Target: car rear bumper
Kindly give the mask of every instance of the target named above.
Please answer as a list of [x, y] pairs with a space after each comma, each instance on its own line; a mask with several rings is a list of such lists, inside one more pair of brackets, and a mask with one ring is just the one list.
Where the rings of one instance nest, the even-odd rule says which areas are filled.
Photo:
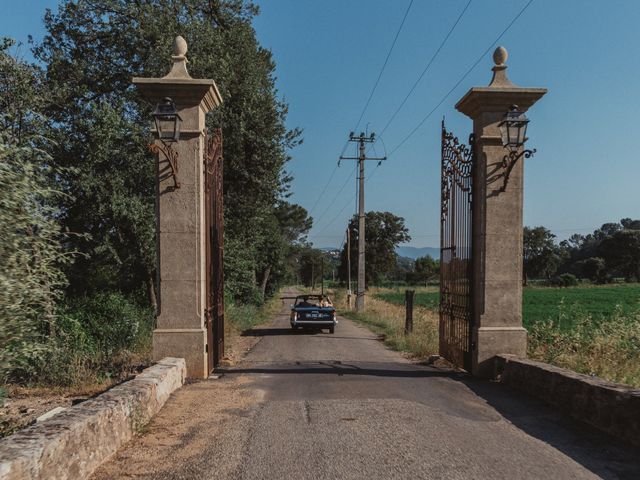
[[290, 323], [293, 328], [298, 327], [333, 327], [338, 323], [337, 320], [333, 320], [329, 319], [330, 320], [292, 320]]

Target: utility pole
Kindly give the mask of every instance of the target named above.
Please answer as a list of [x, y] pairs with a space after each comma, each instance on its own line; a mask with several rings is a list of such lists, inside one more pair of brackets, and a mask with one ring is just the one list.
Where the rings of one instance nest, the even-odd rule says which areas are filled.
[[321, 295], [323, 296], [324, 294], [324, 253], [321, 259]]
[[351, 249], [350, 244], [351, 246], [350, 233], [350, 227], [348, 227], [346, 232], [347, 236], [347, 262], [348, 270], [347, 274], [348, 280], [348, 287], [347, 298], [349, 310], [352, 306], [351, 300], [352, 296], [351, 269]]
[[364, 164], [366, 160], [374, 160], [379, 161], [386, 160], [386, 157], [366, 157], [366, 144], [375, 142], [375, 134], [371, 133], [368, 137], [362, 132], [358, 137], [351, 132], [349, 138], [349, 142], [357, 142], [359, 145], [359, 157], [345, 157], [341, 156], [339, 160], [357, 160], [359, 165], [359, 179], [358, 214], [358, 272], [356, 298], [356, 312], [364, 312], [365, 308], [365, 304], [364, 300], [365, 294], [365, 196], [364, 189], [365, 169]]

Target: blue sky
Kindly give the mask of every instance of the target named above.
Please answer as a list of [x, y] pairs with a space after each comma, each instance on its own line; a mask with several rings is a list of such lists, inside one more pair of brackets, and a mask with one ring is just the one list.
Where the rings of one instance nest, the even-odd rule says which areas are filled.
[[[640, 106], [640, 2], [629, 0], [535, 0], [499, 42], [509, 50], [509, 77], [520, 86], [546, 87], [550, 91], [530, 112], [529, 147], [539, 150], [525, 165], [525, 225], [546, 225], [562, 239], [574, 232], [587, 233], [603, 223], [626, 217], [640, 218], [640, 164], [636, 145]], [[290, 106], [288, 126], [304, 128], [304, 144], [292, 151], [293, 199], [310, 210], [321, 197], [311, 214], [317, 220], [310, 237], [316, 246], [340, 246], [348, 218], [355, 210], [355, 184], [352, 161], [333, 171], [349, 132], [354, 128], [406, 10], [410, 0], [258, 0], [262, 12], [254, 23], [261, 43], [272, 51], [277, 64], [278, 89]], [[486, 85], [490, 81], [492, 61], [489, 53], [408, 141], [378, 168], [372, 161], [367, 164], [367, 176], [376, 171], [366, 186], [367, 210], [387, 210], [405, 218], [415, 246], [438, 246], [440, 121], [445, 115], [448, 128], [466, 140], [472, 123], [453, 108], [456, 102], [470, 87]], [[436, 60], [383, 137], [387, 152], [392, 151], [461, 78], [529, 0], [473, 0]], [[359, 129], [380, 132], [469, 0], [414, 0], [393, 52]], [[42, 0], [19, 2], [3, 0], [0, 34], [23, 40], [31, 33], [37, 39], [43, 35], [41, 19], [45, 6], [54, 7], [57, 2]], [[333, 177], [324, 195], [319, 196], [333, 172]], [[385, 153], [381, 143], [375, 147], [378, 154]]]

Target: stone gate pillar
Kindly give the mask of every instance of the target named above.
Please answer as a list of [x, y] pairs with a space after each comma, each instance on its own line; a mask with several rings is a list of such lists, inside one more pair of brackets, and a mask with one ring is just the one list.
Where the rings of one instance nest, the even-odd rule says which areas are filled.
[[154, 106], [169, 97], [174, 103], [181, 120], [178, 140], [168, 144], [156, 138], [155, 147], [159, 157], [156, 185], [157, 189], [157, 223], [159, 286], [157, 323], [153, 335], [153, 355], [155, 360], [168, 356], [185, 358], [189, 377], [206, 378], [211, 370], [208, 364], [207, 347], [207, 328], [205, 318], [205, 245], [206, 238], [204, 208], [204, 164], [205, 114], [222, 103], [221, 96], [213, 80], [191, 78], [186, 67], [187, 44], [182, 37], [177, 37], [174, 44], [173, 67], [164, 78], [134, 78], [133, 83]]
[[498, 125], [511, 105], [517, 105], [524, 113], [548, 91], [543, 88], [524, 88], [515, 86], [506, 75], [507, 51], [501, 46], [494, 53], [493, 79], [488, 87], [472, 87], [456, 105], [456, 109], [472, 119], [475, 142], [475, 159], [473, 185], [473, 283], [472, 374], [488, 378], [493, 375], [493, 357], [497, 354], [512, 354], [526, 357], [527, 333], [522, 324], [523, 232], [523, 157], [518, 161], [510, 174], [504, 191], [506, 169], [503, 164], [503, 159], [508, 152], [503, 146]]

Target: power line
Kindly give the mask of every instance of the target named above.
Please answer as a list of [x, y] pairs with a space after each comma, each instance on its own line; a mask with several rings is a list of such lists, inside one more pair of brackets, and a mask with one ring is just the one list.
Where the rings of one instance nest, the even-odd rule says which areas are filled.
[[309, 216], [314, 211], [320, 200], [323, 196], [331, 182], [338, 168], [338, 165], [336, 164], [327, 182], [319, 195], [316, 200], [312, 207], [309, 211]]
[[[308, 212], [309, 216], [314, 211], [320, 200], [323, 196], [331, 182], [336, 172], [339, 165], [338, 163], [334, 168], [328, 180], [321, 191], [317, 198], [312, 207]], [[342, 156], [346, 150], [350, 142], [347, 140], [344, 145], [341, 151], [339, 156]]]
[[427, 120], [444, 102], [453, 92], [466, 78], [485, 57], [495, 45], [504, 35], [533, 2], [535, 0], [529, 0], [528, 2], [511, 21], [507, 26], [494, 41], [479, 57], [475, 62], [463, 75], [438, 103], [418, 124], [389, 154], [389, 156], [393, 155], [400, 147], [405, 144]]
[[[319, 233], [323, 233], [325, 230], [337, 220], [345, 209], [350, 205], [351, 201], [350, 201], [344, 205], [341, 209], [332, 219], [329, 223], [327, 223]], [[320, 235], [318, 234], [319, 235], [314, 235], [314, 237], [318, 237]]]
[[391, 46], [387, 54], [381, 69], [379, 73], [376, 81], [371, 91], [357, 122], [356, 127], [352, 130], [355, 132], [360, 124], [365, 113], [370, 103], [380, 81], [382, 76], [398, 38], [401, 31], [405, 22], [414, 0], [411, 0], [406, 10], [400, 25], [397, 31]]
[[[384, 61], [377, 78], [366, 102], [360, 115], [356, 125], [353, 130], [356, 131], [371, 101], [383, 74], [403, 27], [414, 0], [410, 0], [402, 20], [395, 35], [394, 39]], [[321, 191], [309, 212], [310, 215], [313, 212], [326, 191], [338, 167], [337, 165], [332, 172], [329, 179]], [[348, 139], [339, 156], [339, 158], [343, 156], [349, 143]], [[344, 187], [344, 185], [336, 196], [337, 197]], [[333, 202], [335, 202], [335, 196]]]
[[446, 35], [415, 82], [398, 107], [392, 115], [380, 133], [382, 136], [405, 104], [427, 72], [457, 26], [473, 0], [469, 0]]
[[327, 207], [323, 212], [317, 219], [318, 223], [322, 217], [323, 218], [333, 205], [337, 199], [340, 194], [344, 189], [357, 169], [357, 165], [356, 165], [346, 180], [333, 198], [329, 205]]
[[[442, 104], [451, 94], [484, 58], [495, 45], [513, 25], [533, 2], [533, 0], [529, 0], [527, 4], [523, 7], [502, 32], [498, 36], [494, 41], [482, 54], [476, 61], [438, 103], [421, 121], [388, 155], [387, 158], [394, 154], [426, 121]], [[349, 204], [350, 200], [327, 225], [323, 228], [323, 231], [336, 220]], [[380, 166], [379, 163], [365, 181], [369, 182]]]

